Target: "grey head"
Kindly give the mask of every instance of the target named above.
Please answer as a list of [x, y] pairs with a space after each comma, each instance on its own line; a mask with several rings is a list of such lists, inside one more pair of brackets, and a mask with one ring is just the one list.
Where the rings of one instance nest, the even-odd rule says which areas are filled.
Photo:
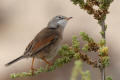
[[67, 17], [65, 16], [59, 15], [52, 18], [52, 19], [48, 24], [48, 28], [57, 28], [59, 26], [63, 28], [64, 29], [67, 23], [72, 17]]

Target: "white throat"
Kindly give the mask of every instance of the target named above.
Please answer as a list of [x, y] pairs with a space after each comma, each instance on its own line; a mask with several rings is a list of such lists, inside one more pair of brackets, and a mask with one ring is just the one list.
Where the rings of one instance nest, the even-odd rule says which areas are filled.
[[65, 20], [61, 20], [57, 22], [58, 24], [64, 28], [66, 25], [67, 24], [67, 20], [63, 19]]

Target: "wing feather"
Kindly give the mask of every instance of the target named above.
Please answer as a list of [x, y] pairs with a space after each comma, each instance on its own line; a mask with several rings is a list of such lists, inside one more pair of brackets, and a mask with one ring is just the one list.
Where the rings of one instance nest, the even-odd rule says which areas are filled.
[[[26, 49], [24, 54], [32, 56], [36, 54], [45, 48], [52, 44], [52, 42], [54, 42], [57, 38], [58, 40], [58, 35], [55, 31], [44, 29], [39, 33], [38, 33], [36, 37], [32, 40]], [[44, 36], [43, 37], [43, 35], [44, 35]]]
[[33, 52], [37, 50], [38, 48], [43, 47], [49, 44], [56, 38], [55, 35], [53, 35], [49, 37], [42, 41], [38, 41], [34, 46], [32, 49]]

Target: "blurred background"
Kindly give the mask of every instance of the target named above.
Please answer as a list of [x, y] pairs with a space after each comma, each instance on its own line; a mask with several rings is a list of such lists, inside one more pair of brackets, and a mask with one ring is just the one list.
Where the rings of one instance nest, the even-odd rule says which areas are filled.
[[[71, 20], [70, 20], [65, 30], [63, 43], [65, 43], [70, 44], [71, 42], [72, 35], [79, 35], [79, 32], [84, 31], [94, 38], [97, 42], [101, 37], [99, 33], [101, 29], [96, 20], [94, 20], [92, 16], [89, 16], [86, 12], [82, 10], [77, 6], [73, 5], [71, 1], [69, 0], [0, 0], [0, 80], [12, 80], [9, 75], [12, 73], [29, 71], [30, 69], [32, 59], [24, 59], [8, 67], [5, 67], [4, 64], [23, 54], [23, 53], [25, 49], [28, 44], [42, 28], [46, 27], [49, 20], [54, 16], [61, 14], [69, 17], [70, 16], [75, 17]], [[113, 80], [119, 80], [120, 76], [120, 61], [119, 63], [120, 57], [120, 30], [119, 32], [120, 28], [119, 26], [120, 22], [120, 7], [119, 0], [114, 0], [114, 1], [109, 9], [110, 13], [107, 17], [106, 23], [108, 24], [108, 29], [106, 34], [107, 38], [107, 44], [109, 47], [109, 53], [111, 57], [111, 61], [110, 65], [106, 70], [106, 75], [109, 75], [113, 77]], [[74, 62], [73, 64], [74, 61], [70, 62], [72, 63], [66, 64], [62, 67], [58, 68], [56, 71], [47, 73], [42, 73], [36, 76], [16, 79], [17, 80], [49, 80], [69, 80]], [[83, 66], [85, 70], [90, 70], [92, 78], [92, 80], [100, 80], [100, 73], [98, 69], [94, 69], [90, 66], [85, 63], [84, 62]], [[41, 64], [39, 60], [36, 60], [35, 66], [36, 68], [40, 67]], [[81, 41], [81, 46], [83, 43], [83, 41]], [[80, 80], [80, 77], [78, 77], [78, 80]]]

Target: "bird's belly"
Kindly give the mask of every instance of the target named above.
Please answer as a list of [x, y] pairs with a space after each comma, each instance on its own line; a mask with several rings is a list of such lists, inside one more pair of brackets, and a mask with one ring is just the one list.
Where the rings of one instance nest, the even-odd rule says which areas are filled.
[[54, 50], [51, 50], [49, 54], [48, 53], [48, 57], [47, 55], [46, 57], [47, 60], [51, 60], [57, 55], [59, 50], [61, 46], [59, 44], [59, 46], [54, 48]]
[[58, 51], [61, 46], [60, 42], [58, 45], [57, 43], [55, 47], [55, 45], [53, 45], [45, 49], [39, 53], [38, 54], [37, 56], [34, 57], [41, 59], [42, 58], [44, 58], [49, 61], [50, 60], [51, 60], [57, 55]]

